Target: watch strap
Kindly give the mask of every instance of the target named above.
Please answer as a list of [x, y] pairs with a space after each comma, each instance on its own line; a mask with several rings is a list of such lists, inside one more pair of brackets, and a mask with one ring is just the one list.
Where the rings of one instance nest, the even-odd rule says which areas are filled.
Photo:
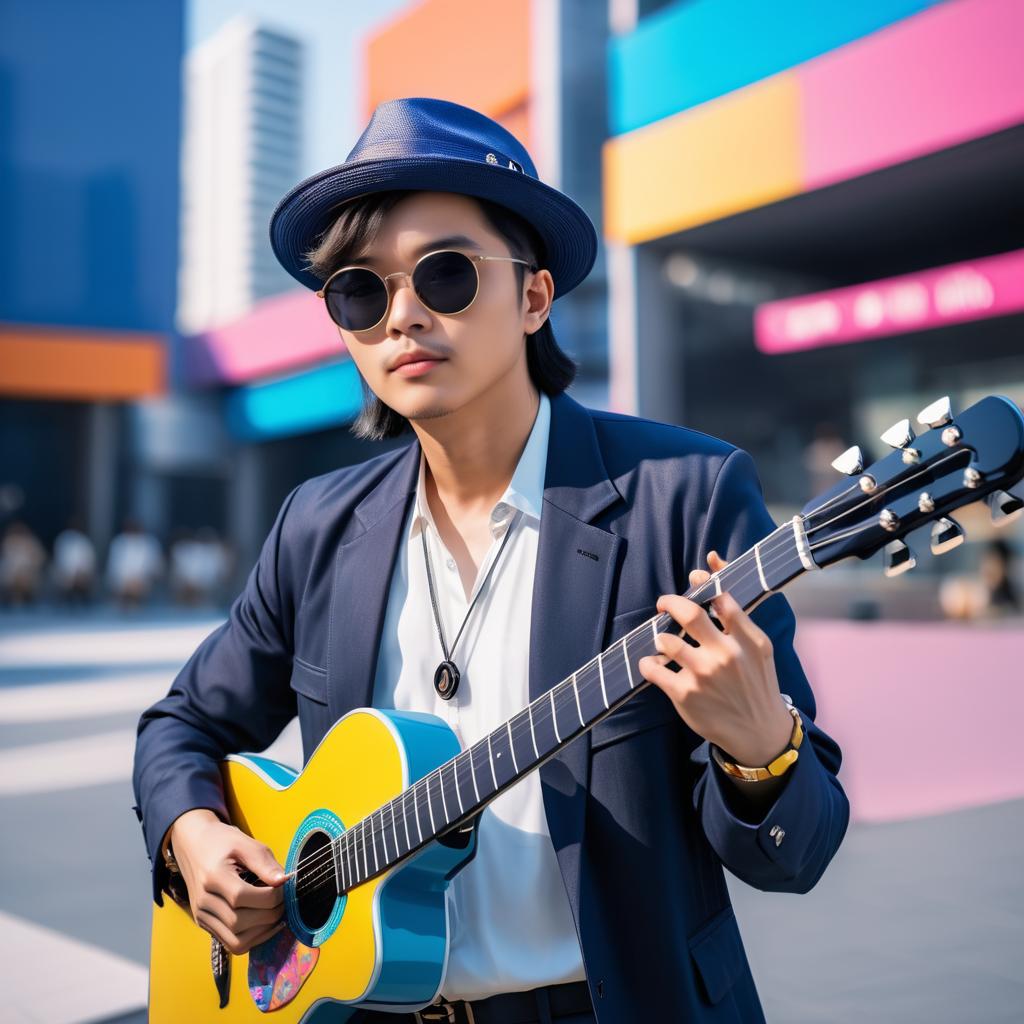
[[767, 765], [759, 767], [752, 767], [740, 765], [733, 761], [726, 759], [715, 745], [711, 744], [712, 755], [723, 771], [735, 778], [748, 782], [756, 782], [783, 775], [798, 758], [798, 751], [805, 735], [798, 709], [788, 700], [788, 709], [794, 720], [794, 726], [788, 743], [785, 749]]

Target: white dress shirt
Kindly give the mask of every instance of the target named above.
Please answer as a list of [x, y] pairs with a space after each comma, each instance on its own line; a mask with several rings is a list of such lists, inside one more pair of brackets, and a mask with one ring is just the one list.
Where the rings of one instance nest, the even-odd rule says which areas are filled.
[[[550, 399], [542, 392], [535, 422], [509, 485], [491, 512], [492, 541], [467, 601], [456, 562], [440, 538], [425, 497], [425, 458], [421, 455], [418, 487], [392, 577], [375, 678], [373, 706], [432, 713], [449, 722], [464, 750], [527, 706], [531, 608], [550, 424]], [[482, 999], [494, 994], [586, 979], [582, 956], [570, 906], [547, 826], [538, 771], [533, 771], [491, 802], [481, 814], [476, 855], [451, 881], [447, 891], [450, 949], [441, 991], [446, 999]], [[435, 670], [444, 657], [433, 614], [420, 534], [425, 531], [442, 626], [449, 650], [509, 528], [514, 531], [470, 615], [452, 656], [462, 675], [457, 692], [449, 702], [438, 697], [433, 684]]]

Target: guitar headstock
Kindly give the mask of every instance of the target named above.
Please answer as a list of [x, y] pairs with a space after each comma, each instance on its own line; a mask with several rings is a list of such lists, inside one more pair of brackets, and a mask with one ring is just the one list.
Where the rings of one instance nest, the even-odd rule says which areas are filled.
[[822, 568], [852, 555], [864, 559], [884, 548], [887, 575], [897, 575], [916, 564], [903, 536], [932, 521], [931, 550], [939, 555], [963, 541], [963, 531], [949, 513], [981, 499], [988, 500], [995, 524], [1002, 525], [1016, 518], [1024, 507], [1024, 500], [1007, 491], [1024, 476], [1024, 415], [1014, 403], [1002, 396], [987, 396], [955, 417], [946, 397], [924, 408], [916, 419], [928, 429], [917, 436], [908, 418], [899, 422], [880, 436], [894, 451], [865, 467], [859, 448], [847, 449], [832, 465], [850, 478], [816, 498], [803, 509], [804, 524], [813, 559]]

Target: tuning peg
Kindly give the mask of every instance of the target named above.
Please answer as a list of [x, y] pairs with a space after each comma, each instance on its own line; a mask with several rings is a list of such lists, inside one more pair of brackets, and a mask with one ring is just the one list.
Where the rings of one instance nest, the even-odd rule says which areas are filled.
[[908, 419], [903, 419], [890, 427], [880, 435], [882, 441], [895, 449], [902, 449], [907, 447], [914, 438], [915, 434]]
[[952, 413], [950, 400], [947, 395], [930, 404], [920, 411], [917, 417], [918, 422], [932, 428], [942, 426], [952, 421]]
[[864, 459], [860, 447], [855, 444], [831, 462], [832, 467], [841, 473], [848, 475], [855, 475], [861, 473], [864, 467]]
[[965, 537], [963, 529], [956, 521], [948, 517], [942, 517], [933, 524], [930, 543], [932, 554], [937, 555], [942, 554], [954, 548], [964, 541]]
[[883, 547], [884, 573], [886, 577], [895, 577], [915, 567], [916, 560], [911, 549], [901, 540], [894, 540]]
[[993, 526], [1000, 527], [1004, 526], [1018, 518], [1024, 507], [1024, 498], [999, 490], [988, 495], [986, 499], [990, 507]]

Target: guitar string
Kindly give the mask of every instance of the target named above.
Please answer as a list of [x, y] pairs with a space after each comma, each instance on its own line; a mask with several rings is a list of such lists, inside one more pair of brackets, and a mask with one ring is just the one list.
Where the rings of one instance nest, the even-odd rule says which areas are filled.
[[[372, 812], [331, 842], [342, 846], [342, 839], [351, 848], [347, 851], [342, 850], [342, 854], [353, 852], [352, 847], [358, 848], [360, 841], [365, 846], [369, 843], [376, 845], [376, 838], [391, 829], [393, 834], [396, 829], [396, 819], [394, 815], [394, 805], [401, 795]], [[441, 776], [445, 768], [454, 767], [456, 758], [471, 752], [482, 753], [487, 737], [484, 738], [418, 780], [404, 792], [419, 787], [430, 795], [440, 797], [443, 784]], [[296, 884], [296, 892], [306, 892], [307, 884], [314, 876], [311, 872], [333, 867], [334, 851], [333, 846], [313, 855], [302, 866], [303, 876]], [[690, 592], [691, 599], [700, 599], [702, 591], [713, 589], [715, 579], [730, 568], [741, 569], [741, 574], [733, 584], [734, 588], [758, 575], [756, 567], [748, 571], [739, 562], [738, 558]], [[550, 706], [550, 690], [533, 702], [541, 705], [532, 716], [535, 724], [546, 725], [554, 718]], [[767, 557], [761, 557], [762, 570], [772, 567], [788, 558], [796, 558], [795, 551], [786, 543], [773, 545], [776, 551], [785, 549], [785, 555], [771, 555], [771, 549], [766, 550]], [[632, 641], [645, 630], [649, 631], [651, 620], [660, 616], [656, 614], [631, 631], [609, 648], [609, 652]], [[524, 709], [511, 718], [513, 739], [522, 740], [530, 729], [528, 723], [515, 723], [528, 709]], [[759, 546], [792, 529], [792, 521], [787, 521], [757, 542]], [[596, 656], [575, 671], [578, 688], [580, 683], [579, 677], [589, 670], [596, 670], [598, 660]], [[550, 689], [557, 691], [560, 686], [562, 695], [571, 688], [571, 675]], [[380, 811], [385, 809], [391, 810], [390, 820], [379, 826], [376, 821]], [[403, 818], [408, 816], [403, 805]], [[368, 834], [365, 822], [370, 822]], [[584, 680], [582, 685], [586, 688], [588, 680]], [[433, 781], [437, 783], [436, 787], [430, 786]], [[743, 553], [749, 557], [750, 551]]]
[[[368, 840], [375, 848], [378, 835], [384, 839], [385, 858], [387, 858], [386, 834], [389, 823], [385, 819], [384, 811], [390, 811], [390, 824], [393, 835], [397, 832], [397, 822], [395, 816], [395, 801], [403, 800], [402, 814], [405, 827], [407, 814], [402, 794], [358, 822], [350, 829], [332, 841], [330, 848], [311, 858], [303, 866], [304, 876], [296, 886], [296, 892], [301, 893], [319, 886], [307, 884], [330, 872], [320, 870], [333, 866], [335, 842], [342, 849], [342, 855], [353, 854], [358, 860], [358, 845], [361, 840], [365, 851]], [[857, 490], [859, 483], [847, 488], [799, 518], [805, 537], [827, 527], [838, 520], [849, 516], [865, 505], [880, 499], [895, 485], [891, 484], [866, 495], [863, 501], [823, 523], [807, 527], [807, 520]], [[745, 567], [739, 579], [731, 583], [728, 589], [734, 589], [756, 575], [763, 575], [767, 568], [794, 556], [788, 544], [775, 544], [775, 552], [785, 548], [784, 554], [773, 554], [770, 546], [766, 547], [766, 557], [761, 557], [761, 566], [752, 570]], [[479, 742], [457, 755], [413, 784], [410, 790], [422, 785], [427, 794], [428, 800], [432, 792], [431, 783], [436, 781], [438, 796], [442, 794], [444, 784], [442, 774], [445, 768], [451, 766], [458, 787], [455, 762], [458, 757], [477, 749]], [[923, 474], [969, 451], [969, 449], [959, 449], [950, 453], [938, 462], [925, 465], [916, 473], [899, 481], [900, 486], [904, 486]], [[687, 597], [693, 600], [700, 600], [702, 592], [711, 587], [715, 580], [737, 563], [739, 559], [711, 575], [707, 581], [692, 590]], [[833, 537], [825, 542], [808, 545], [811, 550], [837, 542], [870, 527], [874, 523], [869, 523]], [[627, 647], [635, 635], [649, 628], [651, 620], [649, 619], [614, 644], [609, 650], [622, 646]], [[793, 521], [789, 520], [778, 527], [755, 544], [758, 549], [773, 538], [793, 528]], [[540, 723], [546, 725], [550, 701], [549, 692], [536, 700], [540, 703]], [[523, 715], [522, 711], [509, 720], [513, 734], [509, 744], [514, 743], [517, 729], [522, 740], [526, 727], [518, 727], [514, 722]], [[595, 666], [598, 660], [596, 655], [594, 659], [575, 671], [577, 691], [580, 685], [579, 676]], [[572, 676], [555, 685], [552, 689], [566, 691]], [[379, 811], [382, 823], [379, 828], [374, 820]], [[652, 618], [671, 618], [666, 612]], [[748, 557], [752, 548], [738, 558]], [[551, 719], [555, 719], [556, 712], [551, 711]], [[585, 688], [589, 680], [582, 680]], [[368, 835], [366, 822], [370, 823]]]
[[[332, 842], [339, 845], [342, 856], [354, 857], [358, 874], [359, 844], [365, 849], [369, 843], [371, 849], [377, 845], [377, 838], [382, 837], [386, 856], [387, 846], [386, 833], [390, 830], [394, 835], [397, 831], [397, 820], [395, 816], [395, 803], [402, 801], [403, 828], [407, 823], [407, 809], [404, 802], [409, 791], [418, 787], [426, 791], [428, 801], [431, 795], [441, 799], [444, 784], [442, 774], [445, 768], [451, 767], [455, 774], [455, 759], [467, 753], [482, 753], [486, 737], [417, 781], [403, 794], [376, 809]], [[311, 858], [302, 865], [303, 876], [296, 885], [296, 891], [300, 894], [319, 887], [316, 883], [330, 875], [334, 859], [334, 845]], [[636, 639], [636, 635], [650, 631], [652, 619], [668, 619], [665, 629], [675, 623], [667, 613], [659, 613], [632, 630], [608, 649], [609, 652]], [[536, 700], [540, 705], [539, 713], [534, 718], [534, 723], [547, 724], [555, 717], [550, 707], [550, 691]], [[587, 694], [600, 679], [596, 678], [579, 680], [580, 676], [588, 670], [593, 670], [597, 664], [596, 657], [576, 671], [578, 689]], [[811, 545], [812, 549], [835, 542], [875, 525], [868, 523], [816, 545]], [[515, 721], [523, 715], [522, 711], [508, 721], [512, 724], [513, 744], [517, 737], [522, 740], [529, 726], [518, 726]], [[759, 574], [755, 571], [744, 571], [737, 581], [732, 584], [733, 588]], [[563, 694], [569, 690], [572, 676], [551, 688]], [[762, 560], [762, 571], [783, 561], [782, 556]], [[691, 592], [691, 598], [695, 598], [714, 581], [712, 577]], [[791, 521], [782, 525], [762, 540], [768, 540], [772, 535], [789, 529], [793, 525]], [[792, 559], [794, 555], [791, 549], [786, 557]], [[384, 811], [390, 811], [390, 818], [385, 818]], [[731, 562], [730, 566], [737, 566], [738, 559]], [[455, 826], [451, 822], [445, 821], [445, 825]], [[379, 815], [383, 824], [376, 823]], [[724, 573], [729, 567], [718, 571]], [[458, 787], [457, 776], [455, 782]]]
[[[397, 830], [395, 804], [402, 799], [403, 828], [408, 816], [404, 803], [406, 796], [400, 796], [376, 809], [333, 841], [341, 848], [342, 856], [353, 855], [358, 859], [360, 842], [365, 849], [370, 844], [377, 845], [377, 837], [383, 837], [386, 850], [386, 834], [389, 830], [394, 834]], [[325, 874], [330, 875], [334, 859], [334, 846], [309, 858], [302, 866], [303, 876], [296, 885], [296, 891], [301, 894], [317, 886], [308, 884]], [[430, 796], [441, 797], [444, 769], [451, 767], [454, 773], [456, 758], [471, 752], [482, 752], [486, 737], [418, 780], [406, 792], [419, 786]], [[741, 570], [741, 575], [729, 587], [734, 588], [759, 575], [757, 568], [749, 569], [739, 563], [739, 557], [689, 593], [690, 599], [699, 600], [703, 591], [713, 589], [715, 579], [732, 568]], [[797, 555], [789, 544], [768, 545], [760, 563], [762, 573], [788, 559], [796, 559]], [[550, 706], [550, 691], [535, 701], [541, 705], [533, 721], [542, 725], [548, 724], [554, 716]], [[637, 635], [650, 630], [651, 619], [667, 617], [667, 613], [659, 613], [618, 640], [609, 651], [635, 640]], [[579, 681], [583, 673], [597, 668], [597, 656], [576, 671], [577, 687], [588, 693], [597, 679]], [[528, 710], [524, 709], [510, 720], [514, 741], [524, 737], [529, 728], [528, 724], [515, 722]], [[791, 519], [757, 542], [758, 547], [783, 533], [787, 533], [794, 527]], [[552, 687], [563, 694], [570, 689], [571, 676]], [[772, 554], [773, 549], [777, 552], [784, 549], [784, 554]], [[378, 816], [383, 820], [381, 825], [377, 821]], [[750, 551], [743, 553], [749, 558]]]

